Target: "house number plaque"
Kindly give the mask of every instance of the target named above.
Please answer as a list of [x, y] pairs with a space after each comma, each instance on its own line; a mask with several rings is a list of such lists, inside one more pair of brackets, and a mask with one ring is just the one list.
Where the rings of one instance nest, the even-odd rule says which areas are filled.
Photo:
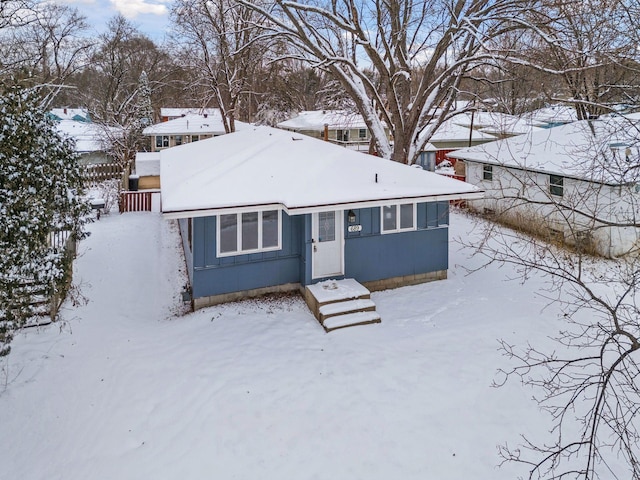
[[360, 232], [362, 229], [362, 225], [352, 225], [348, 226], [348, 232], [352, 233], [355, 232]]

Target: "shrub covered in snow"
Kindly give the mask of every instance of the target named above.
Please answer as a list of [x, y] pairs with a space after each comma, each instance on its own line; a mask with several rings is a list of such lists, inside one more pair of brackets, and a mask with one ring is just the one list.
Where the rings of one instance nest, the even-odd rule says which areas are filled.
[[41, 106], [37, 91], [0, 85], [0, 356], [8, 354], [12, 331], [21, 327], [33, 312], [33, 294], [46, 299], [59, 292], [70, 269], [69, 257], [60, 241], [68, 238], [77, 239], [83, 236], [83, 228], [88, 207], [82, 199], [82, 175], [72, 141], [61, 137]]

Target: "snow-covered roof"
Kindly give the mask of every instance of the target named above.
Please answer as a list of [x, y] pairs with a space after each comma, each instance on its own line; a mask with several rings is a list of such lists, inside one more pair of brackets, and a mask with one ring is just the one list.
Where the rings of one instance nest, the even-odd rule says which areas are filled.
[[531, 125], [524, 119], [516, 116], [497, 112], [481, 112], [468, 113], [456, 116], [452, 119], [453, 123], [468, 128], [473, 124], [473, 128], [490, 135], [519, 135], [528, 133], [539, 128]]
[[541, 126], [548, 125], [569, 123], [577, 121], [577, 114], [574, 107], [566, 105], [552, 105], [550, 106], [541, 108], [528, 113], [523, 116], [526, 121], [533, 125]]
[[254, 127], [242, 131], [161, 151], [162, 208], [164, 213], [171, 217], [205, 216], [225, 209], [233, 210], [274, 206], [283, 208], [292, 215], [335, 208], [354, 208], [379, 205], [405, 199], [416, 201], [430, 201], [460, 198], [480, 198], [483, 194], [477, 187], [405, 165], [350, 150], [330, 143], [302, 135], [268, 127]]
[[[143, 129], [143, 134], [148, 136], [155, 135], [201, 135], [206, 134], [221, 135], [226, 133], [222, 119], [219, 110], [215, 109], [212, 114], [201, 114], [193, 113], [164, 122], [152, 125]], [[248, 124], [235, 120], [236, 129], [240, 130], [249, 126]]]
[[135, 162], [136, 170], [136, 174], [140, 176], [156, 176], [160, 175], [160, 152], [137, 152]]
[[49, 114], [56, 120], [73, 120], [83, 122], [90, 122], [89, 115], [86, 109], [82, 108], [54, 108], [49, 111]]
[[640, 123], [618, 118], [606, 120], [578, 121], [553, 128], [540, 130], [528, 134], [455, 151], [447, 155], [453, 158], [566, 176], [606, 184], [620, 184], [637, 180], [639, 172], [640, 150]]
[[209, 108], [187, 107], [162, 107], [160, 111], [161, 117], [177, 118], [189, 114], [205, 114], [213, 115], [217, 113], [219, 116], [219, 109], [215, 108]]
[[[470, 130], [469, 126], [463, 126], [455, 122], [455, 118], [443, 122], [430, 139], [433, 142], [454, 142], [467, 141], [469, 140]], [[496, 140], [495, 136], [476, 130], [472, 130], [472, 141], [477, 142], [482, 141], [487, 142]]]
[[276, 124], [280, 128], [299, 131], [302, 130], [323, 130], [326, 124], [331, 129], [336, 129], [367, 128], [363, 118], [360, 114], [352, 112], [339, 110], [319, 110], [317, 111], [303, 111], [293, 118]]
[[75, 120], [62, 120], [56, 123], [56, 127], [57, 131], [65, 135], [74, 139], [76, 143], [76, 151], [82, 153], [89, 152], [104, 151], [103, 143], [104, 135], [100, 128], [96, 125], [92, 123], [73, 121]]

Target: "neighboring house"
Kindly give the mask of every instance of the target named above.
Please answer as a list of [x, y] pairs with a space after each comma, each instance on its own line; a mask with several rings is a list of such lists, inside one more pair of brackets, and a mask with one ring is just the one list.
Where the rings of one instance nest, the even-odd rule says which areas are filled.
[[357, 152], [299, 134], [266, 127], [253, 127], [236, 133], [161, 151], [162, 211], [167, 218], [178, 218], [195, 308], [275, 291], [298, 290], [322, 280], [347, 278], [354, 279], [371, 289], [381, 289], [445, 278], [448, 267], [448, 212], [450, 199], [479, 199], [483, 193], [476, 187], [416, 168]]
[[[440, 164], [446, 159], [446, 155], [451, 152], [461, 148], [478, 145], [496, 140], [495, 136], [473, 129], [468, 126], [459, 125], [454, 118], [444, 122], [436, 131], [432, 136], [429, 142], [423, 149], [419, 158], [418, 162], [425, 170], [434, 171], [436, 166]], [[451, 163], [455, 164], [455, 160]]]
[[58, 132], [75, 140], [75, 149], [80, 155], [80, 162], [85, 165], [92, 164], [110, 163], [111, 159], [106, 152], [104, 131], [98, 125], [85, 121], [68, 120], [61, 120], [56, 122], [56, 128]]
[[371, 135], [361, 115], [357, 113], [339, 110], [321, 110], [317, 111], [303, 111], [293, 118], [277, 124], [278, 128], [329, 141], [342, 146], [361, 151], [368, 151], [371, 139]]
[[486, 191], [484, 199], [468, 202], [471, 209], [499, 216], [503, 221], [574, 244], [587, 247], [599, 254], [610, 257], [623, 255], [639, 247], [640, 230], [636, 227], [640, 213], [639, 122], [619, 118], [606, 120], [581, 121], [454, 152], [448, 155], [466, 163], [466, 181]]
[[180, 108], [166, 107], [162, 107], [160, 113], [161, 118], [161, 122], [164, 122], [178, 118], [183, 117], [188, 114], [195, 114], [202, 115], [207, 114], [211, 116], [219, 114], [219, 110], [216, 108], [204, 108], [184, 107]]
[[[217, 108], [210, 113], [204, 113], [200, 114], [194, 113], [186, 114], [177, 118], [146, 127], [143, 131], [143, 135], [151, 137], [151, 141], [152, 151], [159, 151], [168, 148], [198, 141], [216, 136], [223, 135], [226, 133], [220, 112]], [[240, 130], [249, 126], [248, 124], [239, 121], [235, 121], [236, 130]]]

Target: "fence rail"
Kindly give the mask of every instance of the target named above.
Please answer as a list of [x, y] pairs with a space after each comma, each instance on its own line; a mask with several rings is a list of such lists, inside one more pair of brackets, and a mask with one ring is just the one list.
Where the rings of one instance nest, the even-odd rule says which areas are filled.
[[124, 191], [120, 193], [120, 199], [119, 203], [120, 213], [146, 211], [152, 211], [152, 196], [153, 192], [149, 191]]
[[100, 164], [90, 164], [85, 166], [83, 174], [84, 180], [87, 185], [93, 186], [107, 180], [114, 179], [122, 179], [124, 175], [124, 171], [120, 165], [109, 163], [104, 163]]

